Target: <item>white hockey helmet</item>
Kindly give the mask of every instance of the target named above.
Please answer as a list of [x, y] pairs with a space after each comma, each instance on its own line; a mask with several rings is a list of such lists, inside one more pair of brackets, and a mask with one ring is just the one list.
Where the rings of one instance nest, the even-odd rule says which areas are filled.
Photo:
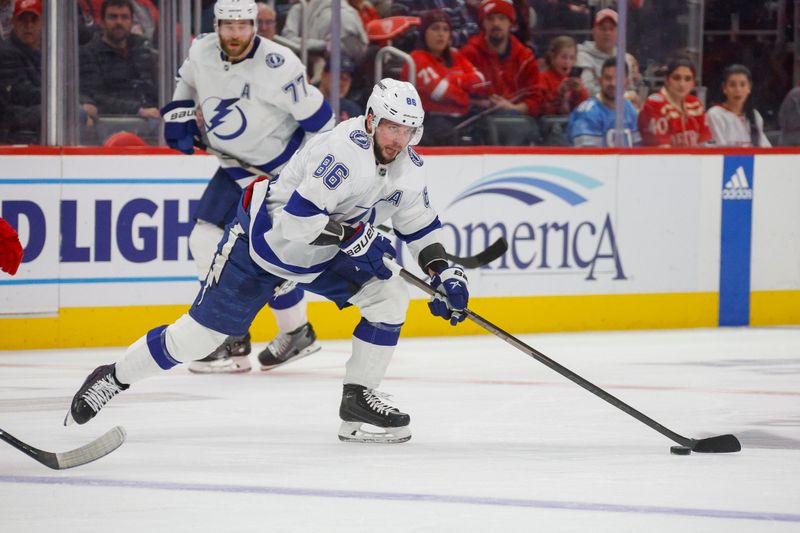
[[417, 145], [421, 139], [423, 131], [424, 112], [419, 95], [415, 87], [410, 82], [397, 80], [390, 78], [384, 78], [375, 85], [367, 103], [367, 113], [374, 115], [370, 127], [370, 135], [374, 135], [375, 129], [381, 119], [386, 119], [396, 123], [417, 128], [409, 144]]
[[255, 2], [248, 0], [216, 0], [214, 7], [215, 26], [222, 20], [252, 20], [255, 29], [258, 9]]

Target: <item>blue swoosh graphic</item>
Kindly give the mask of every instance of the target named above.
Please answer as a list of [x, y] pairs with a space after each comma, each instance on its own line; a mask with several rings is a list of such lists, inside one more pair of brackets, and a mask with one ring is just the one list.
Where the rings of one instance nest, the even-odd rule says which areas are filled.
[[516, 199], [530, 206], [543, 201], [542, 198], [526, 192], [508, 188], [500, 188], [498, 187], [478, 190], [462, 195], [451, 204], [469, 197], [484, 194], [498, 194]]
[[[456, 197], [448, 206], [449, 207], [458, 202], [466, 198], [480, 193], [481, 191], [494, 189], [484, 189], [485, 186], [503, 183], [518, 183], [540, 188], [557, 196], [571, 205], [575, 205], [586, 202], [586, 198], [569, 189], [555, 183], [538, 178], [520, 176], [516, 177], [508, 177], [495, 179], [485, 182], [478, 187], [473, 186], [469, 188]], [[541, 201], [540, 197], [537, 201]]]
[[477, 182], [474, 186], [479, 186], [484, 183], [492, 180], [493, 178], [509, 174], [530, 173], [548, 174], [559, 177], [577, 184], [589, 189], [592, 189], [602, 185], [602, 182], [582, 173], [559, 167], [540, 165], [534, 165], [530, 166], [522, 166], [505, 169], [488, 175]]

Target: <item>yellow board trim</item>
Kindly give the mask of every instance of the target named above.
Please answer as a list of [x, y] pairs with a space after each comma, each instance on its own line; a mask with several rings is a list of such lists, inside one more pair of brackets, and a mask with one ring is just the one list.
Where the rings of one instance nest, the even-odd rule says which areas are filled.
[[800, 291], [752, 291], [751, 295], [750, 312], [750, 325], [755, 326], [794, 325], [800, 324]]
[[[636, 294], [473, 298], [469, 305], [475, 312], [511, 333], [525, 333], [571, 331], [716, 327], [718, 318], [718, 293], [670, 293], [666, 294]], [[119, 346], [130, 344], [154, 327], [173, 322], [188, 310], [188, 306], [133, 306], [97, 308], [63, 308], [56, 317], [0, 319], [0, 350]], [[754, 292], [752, 311], [754, 325], [800, 324], [800, 291]], [[402, 332], [405, 337], [486, 334], [482, 328], [468, 321], [454, 327], [442, 319], [431, 316], [424, 300], [413, 300]], [[360, 315], [354, 307], [339, 312], [333, 303], [312, 301], [309, 305], [309, 317], [320, 339], [341, 339], [350, 337]], [[271, 314], [264, 310], [250, 328], [256, 342], [266, 342], [276, 334], [276, 328]]]

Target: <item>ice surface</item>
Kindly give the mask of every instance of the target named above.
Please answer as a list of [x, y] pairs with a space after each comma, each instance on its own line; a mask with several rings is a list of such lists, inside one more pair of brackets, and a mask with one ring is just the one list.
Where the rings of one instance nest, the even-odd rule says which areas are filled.
[[396, 404], [412, 416], [412, 441], [397, 445], [363, 445], [338, 442], [338, 405], [349, 342], [324, 340], [322, 352], [275, 371], [226, 376], [191, 375], [182, 367], [136, 385], [116, 398], [89, 425], [61, 427], [71, 396], [94, 366], [122, 357], [123, 349], [0, 352], [0, 427], [31, 444], [55, 452], [80, 446], [117, 424], [126, 427], [129, 439], [119, 450], [96, 462], [71, 470], [54, 472], [0, 442], [0, 531], [12, 533], [61, 531], [156, 532], [306, 531], [323, 532], [390, 531], [693, 532], [798, 532], [800, 524], [800, 328], [751, 328], [523, 336], [526, 342], [679, 434], [694, 438], [733, 433], [741, 439], [744, 450], [737, 454], [676, 456], [668, 453], [673, 442], [492, 336], [402, 340], [381, 390], [391, 393]]

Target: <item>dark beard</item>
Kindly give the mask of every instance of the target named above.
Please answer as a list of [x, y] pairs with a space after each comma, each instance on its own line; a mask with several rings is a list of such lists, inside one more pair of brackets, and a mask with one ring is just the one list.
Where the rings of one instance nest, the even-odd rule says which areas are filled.
[[373, 140], [373, 150], [376, 161], [381, 164], [386, 165], [392, 162], [396, 159], [388, 160], [384, 158], [378, 145], [376, 141]]
[[488, 38], [490, 44], [494, 47], [499, 47], [505, 43], [506, 41], [506, 37], [504, 36], [498, 36], [492, 35], [490, 34]]

